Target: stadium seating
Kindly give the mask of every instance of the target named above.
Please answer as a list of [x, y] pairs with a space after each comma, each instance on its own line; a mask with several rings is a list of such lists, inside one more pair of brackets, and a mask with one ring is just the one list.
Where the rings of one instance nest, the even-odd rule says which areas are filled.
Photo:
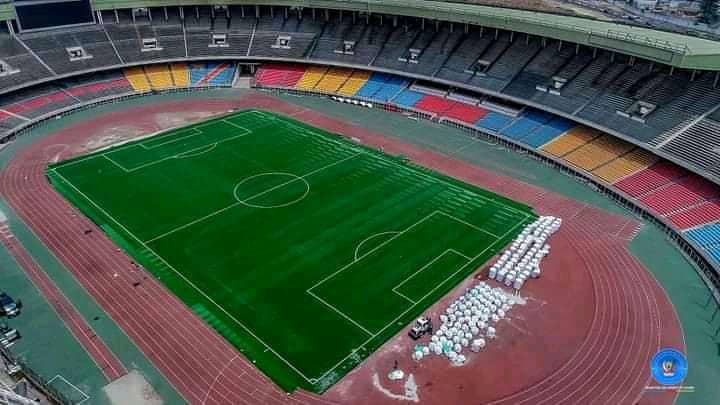
[[477, 121], [475, 125], [480, 128], [486, 130], [493, 132], [499, 133], [502, 129], [509, 125], [513, 122], [513, 117], [493, 111], [489, 111], [484, 117]]
[[519, 141], [534, 148], [538, 148], [553, 140], [576, 126], [576, 124], [568, 120], [559, 117], [555, 117], [537, 128], [526, 136], [521, 138]]
[[708, 250], [708, 251], [715, 260], [720, 262], [720, 257], [718, 249], [720, 246], [720, 224], [714, 223], [712, 224], [708, 224], [685, 232], [685, 235], [700, 246]]
[[356, 94], [360, 89], [366, 83], [370, 76], [370, 72], [355, 70], [348, 79], [341, 87], [336, 93], [346, 96], [352, 96]]
[[571, 164], [587, 171], [591, 171], [609, 162], [630, 151], [634, 147], [631, 144], [608, 135], [602, 135], [564, 156], [564, 159]]
[[687, 174], [686, 170], [672, 163], [665, 161], [661, 161], [643, 170], [621, 180], [615, 184], [616, 187], [632, 197], [638, 197], [654, 190], [666, 184], [668, 184], [674, 180]]
[[168, 65], [162, 64], [156, 65], [150, 65], [145, 67], [145, 72], [149, 83], [152, 89], [165, 89], [173, 87], [174, 85], [170, 70]]
[[441, 115], [453, 108], [457, 103], [457, 102], [441, 97], [436, 96], [432, 95], [425, 95], [415, 104], [415, 108], [425, 111]]
[[296, 88], [309, 91], [314, 89], [315, 87], [320, 81], [328, 70], [328, 68], [323, 66], [309, 66], [296, 85]]
[[408, 82], [405, 80], [399, 77], [383, 73], [373, 73], [356, 94], [357, 96], [380, 101], [387, 102], [395, 96], [407, 86]]
[[336, 93], [348, 79], [350, 76], [353, 70], [342, 68], [330, 68], [317, 84], [315, 87], [318, 91], [329, 93]]
[[455, 104], [448, 110], [442, 114], [446, 117], [472, 125], [488, 114], [488, 110], [477, 106], [459, 102], [455, 102]]
[[519, 140], [526, 137], [552, 119], [552, 115], [534, 110], [529, 110], [513, 121], [513, 123], [501, 129], [500, 133], [507, 137], [515, 140]]
[[257, 71], [256, 78], [257, 83], [264, 86], [268, 86], [290, 88], [295, 86], [305, 73], [306, 67], [301, 65], [274, 64], [264, 65]]
[[128, 81], [131, 85], [135, 91], [143, 92], [151, 90], [151, 86], [144, 71], [142, 67], [134, 67], [125, 69], [125, 75]]
[[405, 89], [392, 99], [392, 103], [405, 107], [414, 107], [425, 95], [421, 93], [410, 89]]
[[190, 65], [190, 80], [191, 86], [231, 86], [234, 78], [235, 70], [235, 65], [228, 63], [207, 63], [201, 64], [195, 63]]
[[175, 63], [170, 65], [170, 69], [172, 77], [173, 82], [176, 87], [188, 87], [190, 84], [189, 71], [187, 65], [183, 63]]
[[667, 219], [676, 227], [682, 230], [691, 228], [708, 223], [716, 222], [720, 221], [720, 202], [716, 201], [707, 201], [688, 209], [670, 215]]
[[558, 157], [564, 156], [581, 147], [594, 139], [600, 135], [598, 131], [586, 128], [587, 127], [575, 127], [542, 147], [541, 149], [546, 152]]
[[[359, 97], [430, 112], [435, 116], [465, 123], [560, 158], [631, 195], [679, 227], [692, 227], [715, 217], [714, 195], [705, 193], [687, 170], [657, 159], [637, 146], [656, 149], [710, 178], [720, 179], [718, 152], [720, 148], [720, 93], [714, 72], [675, 69], [624, 54], [500, 30], [490, 30], [470, 25], [463, 27], [406, 17], [396, 21], [376, 13], [366, 16], [336, 13], [329, 18], [312, 15], [309, 8], [286, 14], [287, 8], [258, 6], [259, 19], [246, 7], [244, 16], [214, 16], [209, 6], [185, 7], [187, 14], [182, 20], [177, 8], [170, 7], [162, 18], [133, 17], [129, 9], [102, 10], [104, 25], [91, 25], [10, 35], [6, 27], [0, 28], [0, 58], [19, 72], [1, 77], [0, 131], [6, 131], [36, 116], [102, 97], [174, 87], [201, 86], [231, 86], [235, 75], [235, 64], [212, 62], [177, 62], [188, 57], [219, 61], [219, 57], [294, 58], [296, 62], [342, 62], [346, 67], [340, 68], [278, 63], [262, 64], [255, 77], [258, 86], [291, 88]], [[488, 90], [499, 104], [505, 96], [534, 103], [533, 108], [517, 104], [512, 115], [478, 105], [488, 102]], [[597, 131], [536, 110], [539, 105], [614, 131]], [[114, 72], [114, 76], [87, 78], [84, 74], [103, 69], [121, 69], [124, 64], [146, 64]], [[639, 101], [653, 104], [656, 108], [646, 116], [633, 116], [632, 107]], [[67, 46], [81, 46], [89, 57], [70, 60]], [[420, 74], [422, 86], [413, 85], [399, 74]], [[225, 32], [227, 43], [211, 45], [211, 35]], [[603, 132], [620, 133], [638, 145], [616, 140]], [[440, 95], [432, 91], [435, 79], [444, 80]], [[559, 77], [566, 83], [552, 92], [552, 82]], [[149, 50], [142, 42], [154, 38], [158, 45]], [[367, 67], [388, 69], [386, 73], [368, 73]], [[417, 61], [409, 61], [410, 48], [419, 52]], [[290, 37], [289, 44], [279, 47], [279, 36]], [[354, 49], [345, 53], [345, 41], [355, 41]], [[78, 82], [67, 78], [77, 74]], [[674, 195], [661, 193], [666, 189]]]
[[608, 183], [613, 183], [634, 173], [649, 167], [656, 159], [651, 153], [639, 148], [637, 148], [593, 170], [593, 174]]

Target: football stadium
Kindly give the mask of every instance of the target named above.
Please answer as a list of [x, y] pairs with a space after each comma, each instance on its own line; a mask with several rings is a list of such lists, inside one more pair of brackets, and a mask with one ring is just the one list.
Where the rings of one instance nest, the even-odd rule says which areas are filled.
[[720, 95], [720, 36], [623, 20], [544, 2], [397, 0], [234, 0], [213, 2], [161, 0], [0, 0], [0, 404], [713, 404], [720, 398]]

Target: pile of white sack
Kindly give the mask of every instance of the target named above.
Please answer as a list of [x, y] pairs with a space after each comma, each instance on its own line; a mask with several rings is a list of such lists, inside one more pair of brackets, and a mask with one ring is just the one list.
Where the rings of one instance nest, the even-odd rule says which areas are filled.
[[488, 277], [516, 290], [520, 290], [528, 278], [539, 278], [541, 273], [540, 266], [541, 261], [550, 251], [550, 246], [547, 241], [560, 227], [562, 219], [551, 216], [542, 216], [534, 222], [526, 226], [509, 248], [505, 250], [497, 262], [490, 269]]
[[440, 326], [431, 337], [431, 341], [427, 346], [417, 345], [413, 353], [413, 358], [418, 361], [429, 355], [442, 355], [448, 358], [454, 365], [460, 365], [466, 362], [467, 358], [461, 353], [467, 348], [475, 352], [482, 350], [486, 344], [486, 339], [492, 339], [496, 337], [496, 330], [493, 325], [505, 317], [515, 303], [515, 297], [506, 293], [501, 287], [492, 288], [484, 282], [481, 282], [474, 287], [468, 290], [449, 305], [444, 314], [440, 315]]

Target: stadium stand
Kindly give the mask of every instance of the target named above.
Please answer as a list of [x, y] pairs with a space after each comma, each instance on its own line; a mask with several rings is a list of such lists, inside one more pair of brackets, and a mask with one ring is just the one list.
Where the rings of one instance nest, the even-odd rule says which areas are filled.
[[660, 161], [643, 170], [625, 178], [614, 184], [618, 189], [633, 197], [639, 197], [673, 181], [675, 179], [687, 174], [686, 170], [672, 163], [665, 161]]
[[656, 159], [651, 153], [639, 148], [637, 148], [593, 170], [593, 174], [608, 183], [614, 183], [626, 177], [650, 166]]
[[323, 77], [328, 70], [328, 67], [318, 66], [310, 66], [304, 73], [300, 80], [298, 82], [296, 86], [298, 89], [305, 90], [313, 90]]
[[144, 69], [150, 85], [153, 89], [165, 89], [169, 88], [174, 87], [174, 85], [170, 70], [168, 65], [162, 64], [154, 65], [145, 66]]
[[634, 147], [631, 144], [608, 135], [602, 135], [564, 156], [564, 159], [571, 164], [587, 171], [591, 171], [609, 162], [630, 151]]
[[706, 251], [715, 261], [720, 262], [720, 224], [709, 224], [686, 232], [685, 235]]
[[509, 125], [513, 122], [513, 117], [500, 113], [493, 111], [491, 111], [487, 114], [476, 123], [476, 126], [482, 129], [491, 131], [492, 132], [498, 133], [504, 128]]
[[343, 84], [347, 81], [351, 74], [353, 70], [342, 68], [330, 68], [327, 72], [317, 84], [315, 87], [318, 91], [330, 93], [336, 93]]
[[391, 99], [406, 87], [408, 83], [406, 80], [399, 77], [383, 73], [373, 73], [362, 87], [356, 94], [357, 96], [380, 101], [385, 102], [389, 101]]
[[188, 65], [181, 63], [175, 63], [170, 65], [170, 69], [174, 85], [178, 87], [189, 87], [190, 83]]
[[714, 187], [708, 189], [701, 184], [696, 184], [699, 178], [694, 176], [689, 176], [676, 182], [669, 184], [641, 197], [639, 201], [658, 214], [665, 215], [675, 213], [682, 209], [686, 209], [692, 207], [701, 203], [708, 199], [717, 198], [718, 194]]
[[304, 74], [307, 67], [300, 65], [271, 64], [269, 65], [263, 65], [258, 71], [255, 77], [257, 83], [263, 86], [280, 87], [288, 88], [295, 87]]
[[405, 89], [392, 99], [392, 103], [405, 107], [414, 107], [425, 95], [421, 93], [410, 89]]
[[542, 146], [568, 131], [577, 125], [573, 122], [559, 117], [555, 117], [540, 126], [526, 136], [520, 139], [519, 141], [534, 148], [538, 148]]
[[[99, 98], [165, 88], [196, 86], [231, 86], [236, 72], [234, 63], [204, 62], [224, 57], [293, 58], [295, 64], [276, 62], [261, 65], [255, 77], [257, 85], [352, 96], [433, 113], [438, 119], [451, 119], [565, 160], [631, 196], [682, 230], [719, 220], [717, 197], [684, 168], [657, 158], [645, 150], [656, 151], [706, 177], [720, 180], [720, 94], [716, 72], [677, 69], [622, 54], [519, 33], [419, 19], [334, 11], [324, 15], [305, 9], [230, 6], [230, 16], [214, 16], [210, 6], [185, 7], [183, 19], [177, 7], [165, 7], [151, 18], [133, 16], [130, 9], [102, 10], [103, 24], [12, 34], [0, 26], [0, 57], [15, 73], [0, 76], [0, 131], [5, 132], [43, 114]], [[498, 103], [518, 103], [513, 112], [487, 106], [487, 90]], [[118, 69], [127, 64], [145, 65], [87, 77], [86, 72], [102, 69]], [[309, 67], [300, 62], [342, 62], [346, 67]], [[422, 76], [423, 85], [413, 84], [398, 75], [411, 73]], [[432, 89], [434, 79], [443, 79], [446, 86], [438, 93]], [[640, 114], [637, 110], [638, 102], [652, 105], [651, 112]], [[576, 125], [572, 120], [580, 118], [603, 131]], [[565, 119], [539, 111], [538, 107], [567, 115]], [[367, 72], [379, 67], [398, 74]], [[607, 134], [622, 134], [632, 145]], [[69, 48], [83, 49], [73, 57]], [[186, 58], [197, 58], [188, 66]], [[78, 74], [78, 80], [65, 77]]]
[[337, 92], [338, 94], [346, 96], [352, 96], [356, 94], [363, 86], [366, 83], [370, 76], [369, 72], [363, 71], [355, 70], [348, 79], [341, 87]]
[[144, 71], [142, 67], [134, 67], [125, 69], [125, 75], [128, 81], [131, 85], [135, 91], [142, 92], [151, 90], [151, 86]]
[[189, 65], [190, 71], [190, 80], [191, 86], [231, 86], [234, 78], [235, 70], [235, 65], [228, 63], [194, 63]]
[[600, 135], [598, 131], [586, 128], [587, 127], [576, 127], [543, 146], [541, 149], [550, 154], [558, 157], [562, 157], [581, 147], [594, 139]]
[[673, 214], [667, 217], [668, 219], [673, 225], [682, 230], [696, 227], [701, 225], [720, 221], [720, 202], [716, 201], [707, 201], [693, 207]]
[[460, 102], [456, 102], [449, 110], [445, 111], [443, 115], [448, 118], [466, 123], [467, 124], [473, 124], [488, 114], [488, 110], [474, 105], [466, 104]]

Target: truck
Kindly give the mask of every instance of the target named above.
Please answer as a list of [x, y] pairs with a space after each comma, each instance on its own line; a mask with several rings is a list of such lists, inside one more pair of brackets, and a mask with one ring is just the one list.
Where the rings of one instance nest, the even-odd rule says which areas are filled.
[[417, 319], [415, 323], [408, 333], [408, 334], [413, 340], [417, 340], [426, 334], [432, 334], [433, 328], [431, 318], [424, 316]]
[[16, 301], [6, 293], [2, 292], [0, 295], [0, 316], [7, 316], [8, 318], [12, 318], [18, 316], [22, 307], [21, 301]]

